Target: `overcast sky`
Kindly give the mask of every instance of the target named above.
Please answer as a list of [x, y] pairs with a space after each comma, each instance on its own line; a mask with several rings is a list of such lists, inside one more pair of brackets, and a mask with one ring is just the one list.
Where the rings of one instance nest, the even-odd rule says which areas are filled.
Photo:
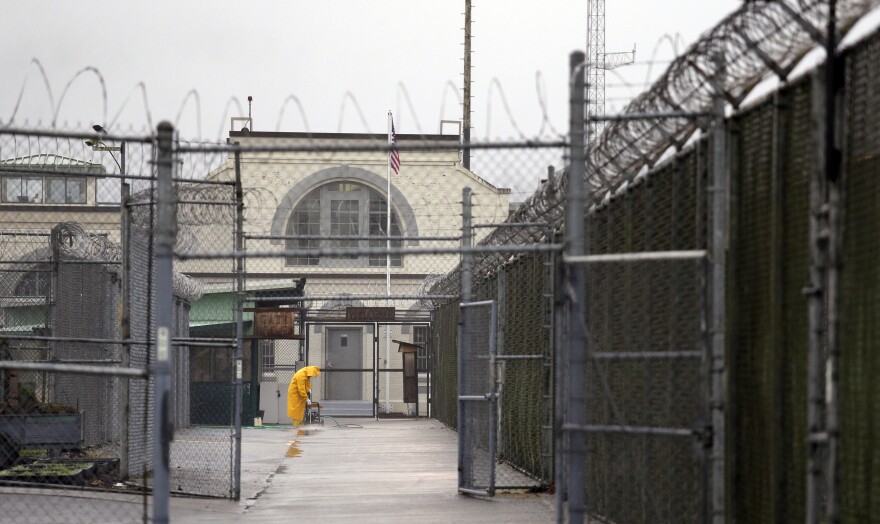
[[[199, 94], [202, 126], [198, 124], [195, 100], [191, 96], [178, 121], [182, 137], [215, 140], [229, 129], [229, 118], [241, 112], [230, 100], [236, 96], [246, 114], [248, 94], [254, 97], [253, 113], [255, 130], [276, 131], [284, 100], [292, 94], [302, 103], [311, 132], [385, 132], [387, 110], [394, 111], [399, 133], [437, 132], [440, 118], [460, 119], [458, 91], [462, 84], [463, 0], [181, 1], [30, 1], [4, 4], [4, 29], [0, 34], [0, 121], [8, 122], [24, 80], [27, 86], [14, 123], [47, 126], [54, 116], [39, 70], [30, 61], [36, 57], [44, 66], [57, 105], [67, 83], [84, 67], [97, 67], [106, 83], [107, 100], [106, 117], [99, 80], [91, 71], [74, 80], [57, 114], [59, 128], [87, 130], [93, 122], [112, 123], [115, 132], [146, 131], [147, 119], [138, 83], [145, 83], [153, 125], [164, 119], [175, 121], [183, 101], [194, 88]], [[568, 53], [585, 46], [586, 0], [485, 0], [473, 2], [474, 137], [513, 138], [519, 136], [506, 113], [494, 79], [502, 86], [516, 124], [526, 136], [535, 136], [541, 128], [542, 114], [536, 87], [538, 72], [551, 124], [563, 132], [566, 126]], [[621, 86], [625, 82], [643, 85], [652, 51], [664, 34], [681, 36], [680, 41], [688, 44], [741, 3], [737, 0], [607, 0], [606, 51], [630, 51], [635, 43], [638, 64], [607, 75], [609, 112], [640, 90]], [[295, 102], [287, 103], [280, 124], [281, 131], [305, 131], [306, 125]], [[674, 53], [667, 41], [659, 47], [652, 77], [660, 73]], [[411, 97], [415, 115], [408, 108], [400, 84]], [[366, 128], [355, 108], [354, 99], [363, 111]]]

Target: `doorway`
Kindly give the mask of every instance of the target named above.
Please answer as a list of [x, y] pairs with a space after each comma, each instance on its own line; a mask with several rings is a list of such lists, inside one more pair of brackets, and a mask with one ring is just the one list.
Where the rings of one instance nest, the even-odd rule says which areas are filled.
[[363, 359], [362, 328], [326, 328], [326, 356], [323, 368], [326, 372], [325, 391], [325, 400], [363, 400]]

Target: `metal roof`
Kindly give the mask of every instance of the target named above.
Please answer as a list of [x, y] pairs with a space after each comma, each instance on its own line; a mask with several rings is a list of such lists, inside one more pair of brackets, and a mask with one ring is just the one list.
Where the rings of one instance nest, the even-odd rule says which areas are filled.
[[0, 159], [0, 166], [7, 166], [13, 168], [66, 168], [64, 169], [74, 168], [78, 170], [86, 170], [97, 173], [101, 173], [106, 172], [102, 164], [88, 162], [80, 159], [53, 154], [39, 154], [27, 156], [4, 159]]

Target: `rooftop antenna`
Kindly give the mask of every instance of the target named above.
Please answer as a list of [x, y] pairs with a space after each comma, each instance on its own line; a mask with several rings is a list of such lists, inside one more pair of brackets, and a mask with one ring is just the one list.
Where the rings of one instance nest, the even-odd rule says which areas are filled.
[[250, 131], [254, 131], [253, 127], [252, 118], [252, 111], [251, 113], [252, 105], [252, 100], [253, 100], [252, 96], [248, 95], [247, 99], [248, 101], [248, 108], [249, 106], [248, 113], [248, 124]]
[[248, 104], [248, 117], [231, 117], [230, 122], [231, 122], [230, 126], [230, 131], [236, 131], [237, 123], [245, 122], [247, 126], [240, 129], [241, 132], [253, 132], [252, 111], [252, 102], [253, 98], [249, 95], [247, 98]]
[[632, 52], [625, 52], [605, 53], [605, 0], [588, 0], [587, 25], [587, 51], [585, 72], [586, 78], [587, 129], [586, 140], [590, 141], [602, 131], [605, 123], [593, 121], [590, 117], [605, 116], [605, 71], [614, 69], [635, 63], [635, 44]]

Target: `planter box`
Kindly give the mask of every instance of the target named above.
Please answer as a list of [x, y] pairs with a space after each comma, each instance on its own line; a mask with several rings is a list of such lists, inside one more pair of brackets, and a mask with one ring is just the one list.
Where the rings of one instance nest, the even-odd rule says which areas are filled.
[[82, 447], [83, 437], [82, 418], [81, 414], [24, 414], [22, 415], [0, 415], [0, 436], [5, 437], [8, 442], [17, 447], [35, 447], [57, 449], [77, 449]]

